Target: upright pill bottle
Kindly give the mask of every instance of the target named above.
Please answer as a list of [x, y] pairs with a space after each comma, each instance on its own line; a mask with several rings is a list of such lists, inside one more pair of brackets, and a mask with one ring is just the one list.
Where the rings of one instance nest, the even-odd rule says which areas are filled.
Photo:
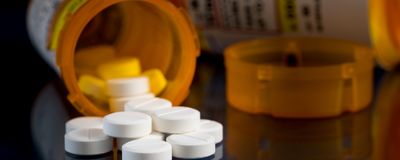
[[384, 68], [389, 69], [393, 68], [400, 63], [400, 0], [172, 0], [178, 5], [184, 6], [191, 16], [197, 28], [202, 48], [209, 51], [223, 53], [223, 50], [230, 44], [249, 39], [282, 36], [311, 36], [349, 40], [373, 46], [377, 49], [376, 56], [378, 61]]
[[106, 108], [96, 105], [79, 89], [77, 82], [77, 73], [74, 56], [77, 50], [81, 48], [96, 45], [110, 45], [114, 47], [117, 53], [116, 57], [134, 56], [140, 59], [143, 70], [154, 68], [159, 68], [165, 75], [168, 80], [168, 85], [160, 96], [169, 99], [176, 105], [182, 102], [186, 97], [194, 74], [196, 59], [200, 49], [196, 33], [185, 10], [174, 5], [170, 1], [162, 0], [33, 0], [29, 6], [27, 18], [28, 30], [33, 43], [47, 62], [60, 74], [68, 91], [68, 98], [78, 111], [86, 115], [104, 115], [110, 112]]

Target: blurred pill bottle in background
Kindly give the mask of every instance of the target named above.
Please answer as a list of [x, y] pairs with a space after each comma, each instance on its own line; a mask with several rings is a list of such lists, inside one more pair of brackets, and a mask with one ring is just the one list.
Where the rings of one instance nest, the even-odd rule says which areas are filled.
[[197, 28], [202, 48], [208, 51], [221, 53], [230, 44], [245, 40], [263, 37], [286, 36], [310, 36], [335, 38], [349, 40], [374, 46], [378, 52], [376, 56], [379, 62], [384, 68], [389, 69], [394, 68], [400, 61], [400, 0], [282, 0], [172, 0], [177, 6], [184, 6], [191, 16]]

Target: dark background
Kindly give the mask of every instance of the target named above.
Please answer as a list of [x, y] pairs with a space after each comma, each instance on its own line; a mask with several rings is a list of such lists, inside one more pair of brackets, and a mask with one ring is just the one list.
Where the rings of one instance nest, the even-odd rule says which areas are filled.
[[1, 112], [0, 152], [0, 159], [8, 160], [9, 159], [38, 159], [35, 153], [31, 137], [30, 120], [31, 107], [36, 95], [40, 90], [48, 81], [56, 79], [58, 77], [45, 62], [41, 58], [32, 45], [27, 34], [25, 20], [26, 12], [29, 0], [8, 0], [1, 2], [0, 9], [0, 32], [1, 56], [0, 60], [1, 68], [0, 78], [2, 83], [1, 104]]
[[[39, 159], [32, 140], [31, 127], [31, 115], [32, 105], [36, 98], [38, 93], [45, 85], [51, 81], [55, 81], [60, 82], [59, 78], [53, 71], [42, 59], [33, 47], [27, 34], [25, 21], [26, 22], [25, 16], [29, 1], [27, 0], [6, 0], [1, 2], [0, 7], [0, 42], [1, 46], [0, 69], [1, 89], [1, 93], [0, 138], [0, 160], [19, 159]], [[384, 72], [380, 69], [375, 69], [375, 82], [377, 83]], [[47, 129], [51, 132], [51, 126]], [[214, 104], [216, 101], [210, 101]]]

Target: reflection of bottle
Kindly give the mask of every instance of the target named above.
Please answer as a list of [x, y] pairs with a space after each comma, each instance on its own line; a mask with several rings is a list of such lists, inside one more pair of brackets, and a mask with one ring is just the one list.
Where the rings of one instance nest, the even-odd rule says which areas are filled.
[[381, 83], [380, 89], [378, 92], [378, 96], [375, 105], [376, 110], [373, 119], [373, 129], [374, 149], [373, 160], [396, 160], [400, 159], [400, 155], [398, 151], [400, 147], [400, 98], [400, 77], [399, 72], [389, 73], [389, 74], [385, 76]]
[[358, 113], [346, 115], [338, 118], [329, 119], [311, 120], [276, 119], [264, 116], [257, 116], [251, 115], [232, 109], [228, 109], [227, 120], [227, 144], [228, 158], [239, 159], [303, 159], [307, 160], [314, 159], [369, 159], [371, 150], [370, 115], [370, 109]]
[[[400, 25], [398, 10], [399, 0], [290, 0], [171, 0], [177, 4], [185, 6], [189, 12], [198, 29], [203, 48], [212, 51], [222, 52], [225, 47], [232, 43], [252, 38], [293, 35], [300, 35], [330, 37], [346, 39], [368, 44], [374, 43], [379, 51], [383, 51], [384, 57], [380, 57], [381, 62], [387, 67], [391, 67], [400, 61], [400, 54], [394, 51], [399, 50], [400, 36], [398, 29]], [[388, 55], [395, 56], [395, 60], [390, 58]]]

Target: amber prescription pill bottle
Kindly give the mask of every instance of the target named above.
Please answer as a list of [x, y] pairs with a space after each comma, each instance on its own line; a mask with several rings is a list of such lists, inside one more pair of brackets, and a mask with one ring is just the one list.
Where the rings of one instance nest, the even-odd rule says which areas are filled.
[[185, 10], [174, 5], [170, 2], [165, 0], [45, 0], [33, 0], [29, 6], [28, 17], [28, 28], [32, 41], [43, 57], [54, 69], [58, 71], [64, 82], [69, 93], [68, 98], [78, 111], [86, 115], [106, 115], [109, 110], [92, 102], [79, 88], [77, 83], [78, 73], [75, 63], [75, 53], [82, 48], [98, 45], [109, 45], [114, 47], [116, 51], [116, 57], [138, 57], [144, 70], [158, 67], [164, 74], [168, 80], [168, 86], [159, 96], [170, 100], [176, 105], [180, 104], [186, 97], [194, 74], [196, 59], [200, 49], [196, 32]]
[[225, 63], [227, 71], [227, 100], [231, 106], [238, 109], [249, 113], [264, 114], [272, 115], [277, 117], [298, 118], [316, 118], [337, 116], [345, 112], [355, 112], [365, 108], [370, 104], [372, 97], [372, 77], [374, 64], [373, 61], [373, 50], [366, 46], [357, 43], [335, 39], [308, 37], [292, 38], [279, 38], [259, 39], [248, 41], [240, 42], [227, 48], [225, 54]]

